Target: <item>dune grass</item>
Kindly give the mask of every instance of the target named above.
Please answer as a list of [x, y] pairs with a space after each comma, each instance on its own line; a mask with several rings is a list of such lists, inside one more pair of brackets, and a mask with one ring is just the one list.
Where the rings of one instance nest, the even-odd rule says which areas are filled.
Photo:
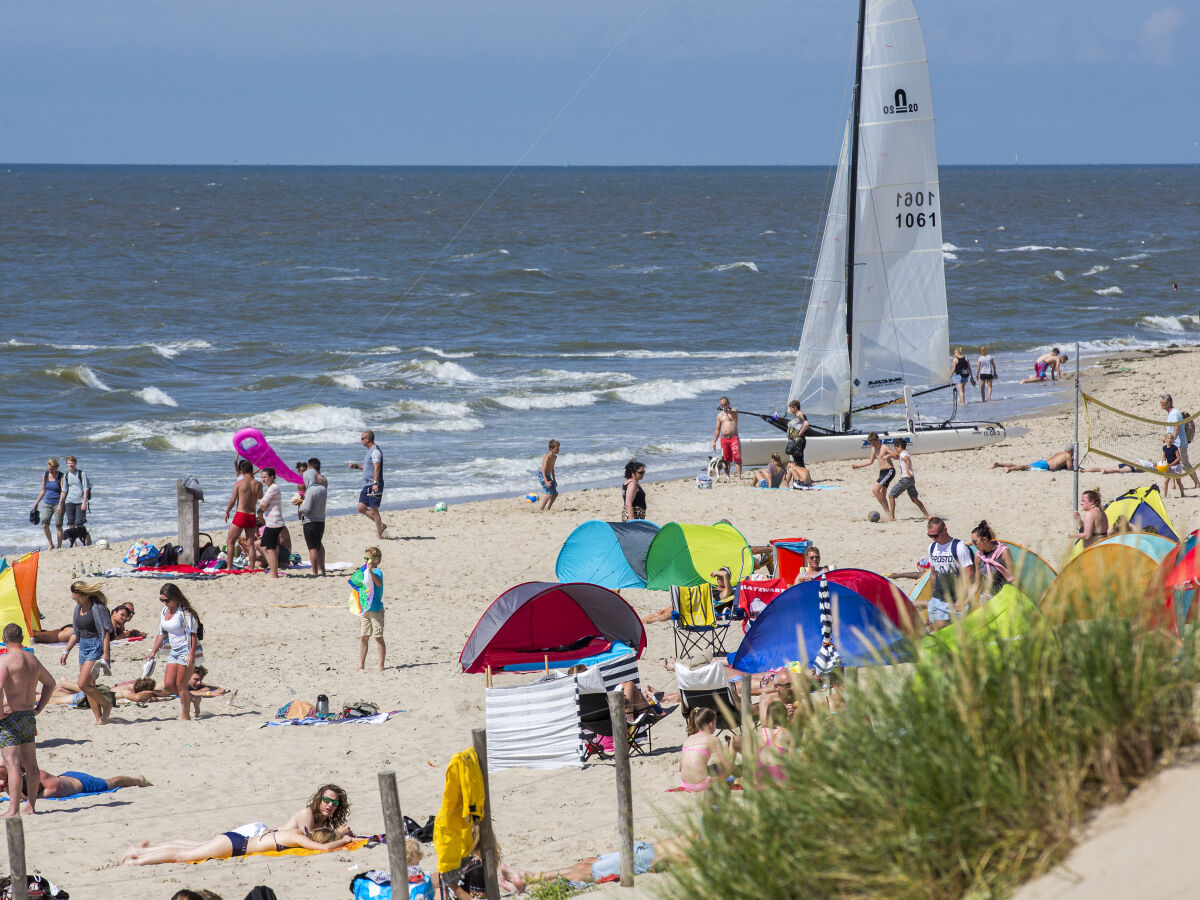
[[693, 865], [674, 870], [667, 895], [724, 898], [944, 898], [1001, 896], [1061, 858], [1086, 816], [1101, 805], [1121, 799], [1182, 744], [1194, 740], [1193, 705], [1198, 674], [1194, 642], [1144, 630], [1121, 618], [1106, 618], [1054, 627], [1039, 622], [1023, 638], [1000, 642], [960, 631], [954, 652], [925, 650], [905, 680], [874, 678], [848, 690], [843, 714], [815, 719], [796, 737], [796, 748], [787, 761], [788, 786], [730, 796], [713, 795], [687, 824]]

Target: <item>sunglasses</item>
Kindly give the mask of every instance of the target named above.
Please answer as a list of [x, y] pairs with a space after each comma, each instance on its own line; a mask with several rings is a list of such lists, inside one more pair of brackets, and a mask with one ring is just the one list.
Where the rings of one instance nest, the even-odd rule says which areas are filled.
[[322, 797], [319, 802], [322, 804], [327, 804], [335, 806], [340, 806], [340, 801], [338, 798], [334, 798]]

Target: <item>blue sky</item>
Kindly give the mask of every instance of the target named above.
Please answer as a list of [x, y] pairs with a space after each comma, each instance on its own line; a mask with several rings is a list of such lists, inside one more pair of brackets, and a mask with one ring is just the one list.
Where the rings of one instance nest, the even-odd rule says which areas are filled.
[[[837, 151], [853, 46], [855, 0], [609, 0], [595, 4], [573, 0], [176, 0], [56, 0], [50, 4], [0, 0], [0, 159], [7, 162], [333, 164], [828, 164]], [[917, 0], [931, 63], [940, 160], [945, 164], [1048, 163], [1200, 163], [1200, 11], [1194, 4], [1101, 0]]]

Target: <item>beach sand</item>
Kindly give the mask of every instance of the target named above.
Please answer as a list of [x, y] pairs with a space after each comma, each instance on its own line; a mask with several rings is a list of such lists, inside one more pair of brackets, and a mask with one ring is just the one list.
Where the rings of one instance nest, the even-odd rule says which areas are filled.
[[[353, 873], [387, 865], [385, 848], [301, 858], [253, 858], [188, 866], [116, 867], [128, 844], [142, 839], [203, 838], [254, 820], [281, 825], [322, 782], [333, 781], [350, 792], [352, 825], [361, 835], [383, 830], [376, 773], [395, 770], [404, 814], [422, 822], [439, 807], [446, 761], [483, 725], [484, 677], [459, 673], [457, 655], [480, 614], [504, 589], [526, 580], [553, 580], [557, 551], [571, 530], [586, 519], [619, 517], [618, 488], [571, 492], [569, 469], [558, 473], [565, 492], [548, 515], [516, 498], [457, 505], [444, 512], [386, 510], [390, 538], [378, 543], [365, 517], [331, 518], [326, 535], [328, 559], [360, 563], [364, 546], [380, 543], [383, 553], [389, 667], [376, 673], [373, 645], [366, 673], [357, 672], [358, 620], [347, 612], [345, 578], [238, 576], [180, 583], [206, 624], [205, 659], [210, 682], [239, 691], [233, 703], [206, 699], [200, 721], [177, 722], [177, 703], [118, 709], [113, 725], [93, 727], [90, 712], [51, 706], [39, 719], [39, 761], [48, 771], [80, 770], [98, 775], [144, 774], [155, 786], [38, 805], [41, 813], [25, 820], [28, 866], [82, 897], [163, 898], [182, 887], [203, 888], [237, 899], [258, 883], [291, 900], [345, 896]], [[755, 544], [800, 535], [818, 542], [828, 563], [891, 572], [912, 570], [927, 546], [923, 521], [907, 498], [900, 499], [896, 524], [871, 524], [873, 468], [854, 471], [846, 461], [815, 467], [815, 478], [837, 489], [809, 492], [769, 491], [722, 484], [700, 492], [690, 479], [646, 485], [651, 520], [708, 523], [727, 517]], [[1063, 411], [1019, 423], [1028, 431], [987, 450], [915, 457], [917, 484], [931, 513], [947, 517], [952, 535], [966, 538], [980, 519], [1057, 564], [1070, 545], [1073, 475], [988, 470], [992, 461], [1026, 462], [1049, 455], [1073, 439], [1069, 387], [1046, 387], [1062, 393]], [[525, 869], [551, 868], [616, 848], [615, 789], [611, 763], [576, 770], [499, 772], [493, 778], [495, 826], [507, 862]], [[1200, 383], [1200, 353], [1162, 351], [1118, 356], [1085, 372], [1085, 389], [1148, 417], [1158, 416], [1157, 396], [1169, 390], [1189, 412], [1200, 400], [1183, 387]], [[664, 791], [677, 781], [678, 754], [671, 750], [633, 759], [635, 835], [642, 840], [675, 833], [689, 797]], [[1130, 801], [1116, 817], [1143, 835], [1184, 831], [1200, 796], [1200, 775], [1191, 770], [1171, 773]], [[119, 567], [125, 546], [43, 553], [37, 594], [48, 627], [69, 621], [71, 573]], [[333, 707], [362, 698], [402, 712], [382, 725], [261, 728], [277, 709], [295, 698], [314, 702], [318, 692], [329, 695]], [[1146, 865], [1146, 855], [1158, 851], [1184, 872], [1187, 856], [1159, 843], [1138, 857], [1080, 853], [1072, 860], [1091, 898], [1128, 893], [1113, 867]], [[157, 581], [118, 577], [105, 582], [111, 605], [130, 599], [138, 608], [132, 627], [152, 629], [158, 612]], [[649, 645], [640, 665], [643, 683], [670, 688], [674, 679], [658, 662], [674, 652], [669, 624], [647, 626]], [[148, 643], [114, 648], [112, 682], [139, 676]], [[1098, 485], [1107, 499], [1151, 479], [1144, 475], [1081, 476], [1081, 490]], [[1198, 525], [1193, 491], [1187, 500], [1168, 499], [1169, 511], [1182, 532]], [[676, 748], [685, 732], [679, 716], [657, 726], [655, 747]], [[642, 613], [667, 605], [666, 593], [626, 591], [627, 600]], [[75, 678], [76, 662], [58, 666], [57, 650], [42, 647], [37, 653], [57, 677]], [[987, 406], [971, 404], [966, 417], [986, 416]], [[662, 878], [650, 875], [638, 883], [649, 892]], [[705, 434], [709, 418], [698, 413], [696, 434]]]

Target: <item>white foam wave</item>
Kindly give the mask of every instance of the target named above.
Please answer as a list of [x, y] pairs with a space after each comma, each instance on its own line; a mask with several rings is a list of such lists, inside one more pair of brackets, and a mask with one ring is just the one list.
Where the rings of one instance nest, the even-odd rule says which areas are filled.
[[944, 241], [942, 245], [942, 249], [944, 253], [948, 252], [951, 253], [956, 252], [963, 249], [949, 242]]
[[607, 388], [628, 385], [634, 383], [637, 379], [628, 373], [615, 371], [595, 372], [582, 372], [554, 369], [541, 369], [532, 373], [529, 377], [530, 382], [583, 385], [603, 387]]
[[998, 248], [996, 252], [1001, 253], [1020, 252], [1056, 251], [1059, 252], [1095, 252], [1095, 248], [1079, 247], [1036, 245], [1022, 245], [1022, 246], [1010, 248]]
[[3, 344], [3, 346], [16, 347], [22, 347], [35, 346], [35, 344], [11, 338]]
[[385, 408], [384, 413], [389, 416], [417, 414], [451, 419], [456, 418], [464, 418], [470, 416], [472, 412], [470, 405], [465, 403], [456, 403], [440, 401], [414, 400], [405, 400]]
[[1060, 270], [1055, 270], [1053, 275], [1057, 280], [1062, 281], [1066, 281], [1064, 273]]
[[412, 360], [404, 369], [409, 369], [435, 380], [454, 382], [471, 382], [480, 381], [479, 376], [462, 366], [453, 362], [443, 362], [436, 360]]
[[479, 430], [484, 427], [482, 422], [474, 417], [453, 419], [445, 419], [428, 422], [405, 422], [389, 425], [385, 431], [391, 433], [449, 432], [462, 432]]
[[1138, 324], [1156, 330], [1167, 333], [1183, 333], [1187, 328], [1187, 323], [1200, 324], [1200, 316], [1195, 315], [1165, 316], [1149, 315], [1141, 318]]
[[748, 271], [756, 273], [760, 271], [756, 263], [752, 261], [738, 261], [736, 262], [716, 265], [712, 270], [717, 272], [736, 271]]
[[465, 260], [481, 258], [496, 255], [508, 256], [510, 254], [508, 250], [501, 248], [495, 250], [491, 250], [458, 254], [446, 258], [449, 260]]
[[793, 358], [796, 352], [790, 350], [776, 351], [754, 350], [708, 351], [664, 351], [641, 349], [625, 349], [621, 350], [561, 353], [552, 355], [559, 358], [594, 358], [669, 359], [737, 359], [762, 358]]
[[437, 348], [429, 346], [420, 346], [418, 350], [427, 352], [443, 359], [456, 359], [469, 358], [475, 355], [473, 352], [450, 352]]
[[161, 357], [169, 359], [176, 357], [181, 352], [189, 350], [200, 350], [211, 349], [213, 345], [207, 341], [198, 339], [178, 341], [163, 344], [149, 344], [150, 349]]
[[51, 369], [48, 373], [56, 377], [104, 392], [111, 392], [112, 388], [105, 384], [87, 365], [76, 365], [78, 366], [63, 367]]
[[658, 229], [642, 231], [643, 236], [651, 237], [668, 236], [675, 237], [674, 233], [668, 230]]
[[360, 378], [352, 374], [346, 373], [342, 373], [329, 376], [329, 380], [334, 383], [350, 390], [364, 390], [366, 386]]
[[752, 380], [743, 376], [718, 379], [701, 379], [678, 381], [666, 379], [650, 381], [627, 387], [617, 389], [611, 392], [622, 401], [638, 405], [657, 405], [675, 400], [690, 399], [706, 393], [719, 394], [737, 387]]
[[1110, 267], [1106, 265], [1096, 265], [1081, 274], [1085, 277], [1095, 275], [1108, 270]]
[[300, 433], [309, 434], [330, 430], [344, 433], [343, 438], [367, 427], [367, 421], [362, 410], [349, 407], [311, 403], [288, 409], [275, 410], [253, 416], [251, 421], [238, 422], [237, 427], [248, 425], [257, 428], [268, 436]]
[[574, 392], [560, 392], [552, 394], [540, 394], [514, 393], [498, 396], [495, 401], [506, 408], [521, 410], [549, 410], [594, 405], [601, 394], [596, 391], [576, 391]]
[[1100, 296], [1115, 296], [1122, 295], [1123, 293], [1122, 289], [1116, 285], [1094, 290], [1093, 293]]
[[390, 279], [381, 276], [367, 275], [343, 275], [341, 276], [332, 276], [320, 279], [323, 282], [346, 282], [369, 281], [386, 281]]
[[669, 442], [658, 445], [652, 445], [647, 448], [647, 455], [651, 454], [669, 456], [699, 454], [711, 452], [711, 443], [699, 441], [697, 442]]
[[134, 394], [144, 402], [151, 405], [159, 405], [171, 407], [178, 407], [177, 402], [167, 393], [153, 386], [149, 386], [138, 391]]
[[958, 256], [951, 252], [943, 251], [943, 261], [958, 261]]
[[1147, 252], [1139, 252], [1131, 255], [1116, 257], [1115, 256], [1114, 261], [1131, 261], [1144, 260], [1151, 255]]

